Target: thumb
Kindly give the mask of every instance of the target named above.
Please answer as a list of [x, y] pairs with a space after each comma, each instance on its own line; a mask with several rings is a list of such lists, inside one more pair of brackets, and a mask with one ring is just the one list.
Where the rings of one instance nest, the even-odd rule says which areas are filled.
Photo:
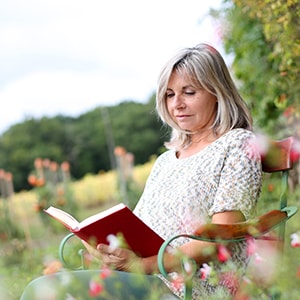
[[83, 240], [81, 240], [82, 243], [87, 250], [88, 252], [89, 253], [94, 257], [100, 260], [102, 259], [102, 257], [100, 253], [93, 247], [89, 244]]

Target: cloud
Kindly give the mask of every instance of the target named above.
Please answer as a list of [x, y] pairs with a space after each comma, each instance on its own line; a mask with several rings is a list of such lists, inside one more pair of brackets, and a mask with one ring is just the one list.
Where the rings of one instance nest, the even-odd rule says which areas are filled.
[[[204, 17], [208, 10], [207, 1], [191, 0], [154, 0], [150, 1], [128, 0], [103, 1], [95, 0], [53, 0], [49, 1], [31, 0], [12, 0], [0, 2], [0, 93], [1, 104], [0, 133], [14, 123], [19, 122], [27, 116], [55, 115], [60, 113], [70, 115], [83, 113], [99, 105], [111, 105], [127, 99], [145, 102], [155, 88], [159, 70], [168, 58], [179, 48], [193, 45], [202, 41], [217, 43], [219, 38], [215, 36], [212, 20]], [[208, 5], [218, 7], [222, 0], [214, 0]]]

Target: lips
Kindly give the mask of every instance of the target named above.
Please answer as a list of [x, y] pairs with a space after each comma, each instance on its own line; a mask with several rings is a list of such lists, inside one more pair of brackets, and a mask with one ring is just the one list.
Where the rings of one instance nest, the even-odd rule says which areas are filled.
[[180, 120], [190, 117], [190, 115], [176, 115], [176, 119]]

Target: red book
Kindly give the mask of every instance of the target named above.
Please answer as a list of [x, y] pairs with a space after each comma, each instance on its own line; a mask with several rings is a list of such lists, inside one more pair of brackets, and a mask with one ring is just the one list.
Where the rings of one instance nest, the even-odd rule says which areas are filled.
[[117, 236], [121, 233], [128, 247], [141, 257], [146, 257], [158, 254], [159, 249], [164, 240], [131, 211], [127, 206], [121, 203], [104, 211], [87, 218], [80, 222], [63, 210], [50, 206], [45, 212], [63, 224], [68, 229], [76, 235], [87, 242], [109, 244], [108, 238], [111, 234]]

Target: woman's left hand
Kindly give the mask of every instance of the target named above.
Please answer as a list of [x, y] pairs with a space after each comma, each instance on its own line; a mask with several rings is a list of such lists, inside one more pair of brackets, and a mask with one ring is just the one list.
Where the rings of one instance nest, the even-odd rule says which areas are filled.
[[117, 248], [113, 249], [109, 246], [104, 244], [100, 244], [96, 246], [101, 256], [103, 264], [114, 269], [122, 271], [133, 272], [142, 272], [142, 258], [138, 256], [132, 251], [128, 249], [122, 248]]

